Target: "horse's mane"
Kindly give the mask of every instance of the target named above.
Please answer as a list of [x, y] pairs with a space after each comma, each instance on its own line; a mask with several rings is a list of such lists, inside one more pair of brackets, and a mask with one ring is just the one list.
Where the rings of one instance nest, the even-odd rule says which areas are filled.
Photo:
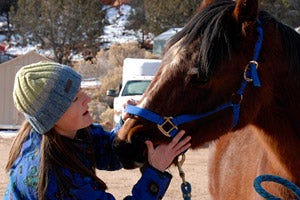
[[282, 42], [284, 50], [286, 56], [290, 62], [289, 64], [290, 70], [292, 70], [295, 72], [300, 73], [300, 34], [297, 33], [294, 29], [287, 25], [280, 22], [273, 17], [268, 13], [264, 11], [261, 11], [259, 17], [263, 24], [270, 23], [270, 22], [275, 24], [276, 25], [276, 29], [281, 33], [282, 37]]
[[[236, 29], [228, 20], [228, 15], [231, 15], [235, 5], [235, 2], [225, 1], [226, 2], [217, 3], [206, 7], [193, 17], [186, 26], [169, 41], [165, 49], [167, 50], [176, 43], [183, 38], [179, 48], [184, 49], [188, 49], [190, 45], [196, 41], [199, 45], [193, 51], [198, 53], [195, 64], [199, 69], [199, 73], [203, 76], [210, 77], [211, 73], [213, 73], [221, 60], [228, 60], [234, 51], [239, 51], [241, 47], [240, 43], [242, 35], [238, 35], [236, 34], [242, 31]], [[270, 23], [274, 23], [276, 28], [282, 35], [283, 40], [282, 42], [284, 50], [290, 62], [291, 70], [296, 70], [299, 74], [300, 62], [299, 58], [300, 52], [299, 48], [300, 46], [300, 38], [298, 33], [288, 26], [283, 24], [277, 20], [268, 13], [264, 11], [259, 11], [259, 18], [263, 25]]]

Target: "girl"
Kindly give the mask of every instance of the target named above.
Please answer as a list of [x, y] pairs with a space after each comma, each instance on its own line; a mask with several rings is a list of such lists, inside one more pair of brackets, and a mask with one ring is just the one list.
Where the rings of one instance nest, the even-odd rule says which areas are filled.
[[[25, 120], [12, 145], [6, 169], [9, 173], [9, 182], [3, 199], [86, 199], [90, 200], [95, 199], [115, 199], [112, 194], [106, 192], [106, 185], [100, 178], [96, 176], [95, 169], [106, 170], [118, 170], [122, 167], [111, 146], [115, 135], [120, 128], [120, 124], [110, 133], [105, 131], [100, 125], [92, 124], [92, 118], [88, 110], [88, 103], [92, 100], [80, 88], [81, 76], [70, 67], [51, 62], [40, 62], [20, 68], [16, 75], [13, 93], [15, 107], [24, 114]], [[161, 199], [165, 193], [171, 180], [171, 175], [165, 171], [177, 155], [189, 148], [190, 137], [180, 140], [185, 131], [181, 131], [171, 142], [154, 148], [150, 141], [145, 141], [148, 148], [148, 160], [149, 164], [143, 172], [140, 179], [133, 188], [131, 195], [125, 199], [148, 199]]]

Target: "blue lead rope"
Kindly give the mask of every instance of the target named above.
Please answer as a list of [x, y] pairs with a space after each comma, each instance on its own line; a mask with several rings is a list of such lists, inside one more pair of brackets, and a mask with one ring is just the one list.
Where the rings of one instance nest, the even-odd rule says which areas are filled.
[[284, 186], [294, 193], [299, 200], [300, 198], [300, 188], [296, 185], [288, 180], [278, 176], [274, 175], [265, 174], [265, 175], [258, 176], [254, 181], [254, 187], [257, 193], [262, 197], [268, 200], [281, 200], [280, 198], [273, 195], [267, 192], [261, 185], [262, 182], [271, 181], [277, 183], [278, 183]]
[[184, 183], [182, 183], [181, 186], [182, 193], [183, 195], [183, 199], [186, 200], [191, 200], [191, 189], [192, 191], [191, 186], [192, 185], [188, 182]]

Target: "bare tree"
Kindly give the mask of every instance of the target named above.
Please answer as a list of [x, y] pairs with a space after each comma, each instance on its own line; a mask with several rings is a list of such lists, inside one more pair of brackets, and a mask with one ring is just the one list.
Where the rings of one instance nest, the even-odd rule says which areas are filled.
[[42, 48], [52, 48], [57, 62], [68, 64], [69, 63], [74, 53], [79, 53], [85, 48], [93, 49], [97, 48], [97, 39], [102, 33], [104, 22], [104, 12], [102, 12], [102, 6], [99, 0], [90, 0], [88, 1], [80, 0], [19, 0], [18, 5], [19, 9], [14, 14], [12, 19], [16, 33], [20, 34], [23, 38], [23, 45], [30, 43], [38, 43], [42, 44]]
[[295, 27], [300, 26], [300, 0], [263, 0], [261, 3], [263, 9], [267, 11], [273, 15], [275, 17], [285, 23], [295, 28]]
[[0, 0], [0, 15], [3, 15], [3, 13], [6, 17], [6, 23], [7, 35], [9, 39], [12, 33], [12, 31], [10, 27], [10, 17], [9, 12], [12, 8], [12, 10], [17, 8], [17, 0]]

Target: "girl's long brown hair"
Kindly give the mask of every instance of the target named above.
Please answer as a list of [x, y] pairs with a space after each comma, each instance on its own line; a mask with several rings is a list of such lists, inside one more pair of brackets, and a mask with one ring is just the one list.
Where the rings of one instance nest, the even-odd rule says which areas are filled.
[[8, 172], [11, 167], [12, 167], [14, 162], [20, 154], [21, 148], [23, 143], [29, 135], [30, 131], [32, 127], [31, 126], [27, 120], [25, 120], [21, 126], [21, 127], [19, 130], [17, 135], [14, 139], [12, 143], [11, 149], [10, 149], [8, 161], [5, 168], [6, 172]]
[[[82, 145], [77, 143], [73, 140], [60, 135], [53, 129], [43, 135], [41, 146], [41, 156], [39, 177], [38, 186], [38, 199], [43, 200], [46, 194], [49, 178], [49, 173], [50, 171], [56, 176], [59, 196], [64, 197], [68, 197], [71, 199], [75, 199], [75, 197], [70, 196], [69, 189], [76, 187], [68, 177], [63, 173], [62, 168], [68, 169], [72, 173], [78, 173], [84, 176], [91, 177], [99, 183], [99, 187], [104, 190], [107, 188], [104, 182], [96, 176], [95, 169], [95, 160], [92, 142], [87, 128], [79, 131], [87, 145], [83, 149]], [[8, 171], [12, 166], [14, 162], [20, 154], [20, 150], [23, 143], [29, 135], [30, 131], [32, 128], [29, 122], [25, 121], [22, 125], [17, 135], [12, 144], [7, 165], [6, 166], [6, 171]], [[85, 165], [83, 159], [88, 159], [92, 165], [90, 168]], [[82, 152], [85, 157], [81, 159], [76, 152]]]

